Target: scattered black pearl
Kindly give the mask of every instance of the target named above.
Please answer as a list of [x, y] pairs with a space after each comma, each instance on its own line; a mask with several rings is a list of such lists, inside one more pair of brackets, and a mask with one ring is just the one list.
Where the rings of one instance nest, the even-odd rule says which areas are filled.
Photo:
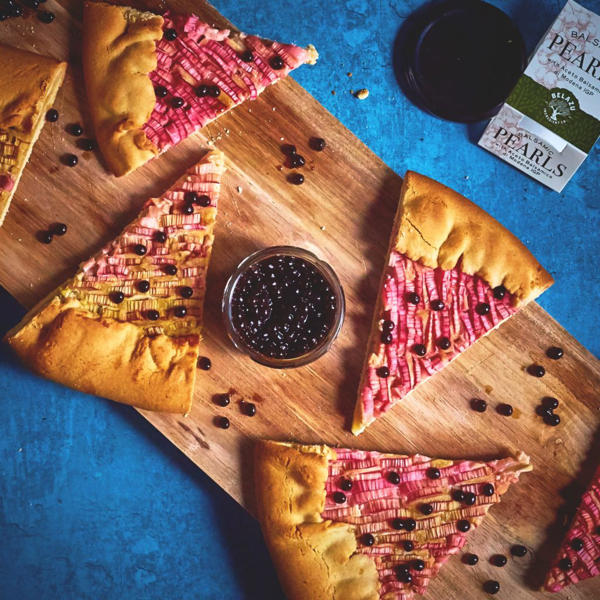
[[159, 243], [165, 243], [167, 240], [167, 234], [161, 231], [157, 231], [154, 235], [154, 240]]
[[228, 418], [223, 416], [219, 417], [218, 416], [215, 420], [216, 425], [221, 428], [224, 429], [228, 429], [230, 426], [230, 422]]
[[342, 504], [346, 502], [346, 496], [343, 492], [337, 491], [333, 493], [333, 498], [334, 502], [338, 504]]
[[495, 492], [495, 489], [492, 483], [487, 483], [482, 486], [481, 491], [482, 495], [489, 497], [493, 496]]
[[193, 290], [191, 287], [187, 286], [182, 286], [179, 290], [179, 294], [184, 298], [191, 298], [193, 294]]
[[457, 529], [462, 532], [466, 532], [469, 531], [470, 527], [470, 522], [467, 520], [459, 520], [457, 523]]
[[472, 398], [470, 404], [472, 409], [478, 412], [482, 413], [486, 411], [487, 409], [487, 403], [484, 399]]
[[251, 417], [256, 415], [257, 410], [255, 404], [250, 402], [242, 401], [240, 406], [243, 413], [244, 414]]
[[158, 311], [154, 309], [151, 309], [147, 311], [146, 315], [148, 319], [154, 321], [158, 320], [160, 316]]
[[500, 403], [496, 408], [496, 412], [501, 415], [506, 416], [511, 416], [513, 413], [513, 408], [510, 404], [504, 403]]
[[522, 557], [526, 555], [528, 551], [526, 547], [524, 545], [516, 544], [511, 547], [511, 554], [516, 557]]
[[404, 527], [406, 531], [413, 531], [416, 527], [416, 523], [415, 519], [411, 518], [407, 518], [405, 519], [404, 520]]
[[40, 1], [38, 0], [26, 0], [26, 4], [30, 7], [37, 10], [39, 7]]
[[212, 366], [212, 363], [209, 357], [199, 357], [197, 363], [197, 367], [203, 370], [210, 370]]
[[166, 87], [161, 85], [157, 85], [154, 89], [156, 97], [159, 98], [163, 98], [167, 96], [168, 92], [167, 88]]
[[147, 247], [142, 244], [135, 244], [133, 248], [134, 253], [139, 256], [144, 256], [147, 252]]
[[52, 234], [60, 236], [65, 235], [67, 231], [67, 225], [63, 223], [57, 223], [52, 226], [51, 230]]
[[78, 137], [82, 135], [83, 131], [83, 130], [82, 126], [78, 123], [74, 123], [67, 126], [67, 131], [72, 135]]
[[477, 304], [475, 311], [481, 316], [487, 315], [490, 311], [490, 305], [487, 303], [482, 302], [482, 303]]
[[290, 156], [295, 155], [297, 151], [296, 146], [292, 144], [284, 144], [281, 146], [281, 150], [285, 155]]
[[175, 317], [182, 318], [186, 316], [187, 312], [187, 310], [185, 306], [176, 306], [173, 311]]
[[326, 146], [326, 141], [322, 138], [318, 137], [314, 137], [309, 140], [309, 144], [312, 149], [316, 151], [323, 151]]
[[361, 536], [361, 541], [362, 545], [369, 547], [374, 545], [375, 541], [375, 539], [373, 535], [369, 533], [365, 534]]
[[348, 479], [342, 479], [341, 483], [340, 484], [341, 489], [345, 491], [349, 491], [353, 488], [353, 484], [352, 480]]
[[66, 166], [73, 167], [77, 165], [78, 163], [78, 158], [76, 155], [72, 154], [67, 154], [63, 156], [63, 161]]
[[250, 50], [246, 50], [240, 54], [240, 57], [242, 61], [247, 62], [252, 62], [254, 58], [253, 54]]
[[414, 542], [410, 540], [405, 540], [403, 543], [403, 547], [406, 552], [412, 552], [414, 549]]
[[419, 508], [421, 513], [426, 516], [432, 514], [434, 509], [432, 505], [428, 503], [423, 503], [425, 504], [421, 504]]
[[463, 502], [465, 498], [465, 494], [463, 490], [457, 489], [452, 492], [452, 499], [455, 501], [459, 502]]
[[430, 304], [432, 310], [437, 311], [443, 310], [445, 307], [445, 305], [443, 301], [439, 299], [433, 299]]
[[400, 565], [396, 567], [396, 576], [399, 581], [403, 583], [408, 583], [412, 582], [412, 576], [409, 571], [408, 565]]
[[426, 565], [424, 561], [420, 559], [416, 559], [412, 561], [411, 566], [412, 569], [419, 572], [424, 570]]
[[194, 206], [191, 204], [187, 204], [187, 203], [183, 205], [182, 209], [181, 209], [183, 214], [190, 215], [194, 213]]
[[219, 406], [226, 407], [231, 403], [231, 397], [229, 393], [226, 393], [217, 395], [215, 402], [215, 403], [219, 405]]
[[55, 122], [57, 121], [59, 117], [59, 113], [56, 109], [52, 108], [47, 111], [47, 112], [45, 117], [47, 122]]
[[387, 481], [395, 485], [399, 484], [400, 480], [400, 477], [398, 473], [394, 471], [390, 471], [387, 475]]
[[390, 320], [384, 320], [382, 323], [382, 330], [385, 331], [390, 332], [394, 330], [395, 326], [394, 322]]
[[179, 97], [173, 97], [171, 101], [171, 103], [172, 107], [176, 109], [180, 108], [184, 105], [184, 101], [183, 98]]
[[279, 70], [283, 68], [285, 64], [283, 60], [280, 56], [276, 55], [271, 58], [269, 62], [271, 67], [275, 70]]
[[566, 557], [559, 560], [558, 565], [561, 570], [566, 571], [571, 570], [573, 566], [571, 560], [567, 557]]
[[484, 582], [483, 586], [483, 590], [487, 593], [493, 595], [497, 594], [500, 589], [500, 585], [498, 581], [492, 580], [488, 580]]
[[499, 285], [493, 289], [493, 294], [494, 298], [498, 300], [502, 300], [505, 296], [507, 292], [506, 288], [502, 285]]
[[550, 426], [557, 426], [559, 425], [561, 421], [559, 415], [555, 414], [552, 414], [544, 416], [544, 423]]
[[305, 160], [303, 156], [298, 154], [294, 154], [290, 155], [289, 160], [290, 168], [296, 169], [301, 167], [305, 165]]
[[378, 368], [376, 372], [378, 376], [382, 378], [386, 378], [389, 377], [390, 373], [389, 369], [387, 366], [383, 366]]
[[169, 275], [173, 276], [177, 274], [177, 267], [173, 264], [168, 263], [170, 264], [165, 264], [163, 267], [164, 272]]
[[570, 543], [570, 547], [576, 552], [578, 552], [582, 550], [584, 546], [584, 541], [580, 538], [573, 538]]
[[449, 338], [447, 337], [441, 337], [436, 340], [436, 346], [442, 350], [448, 350], [451, 346], [451, 342]]
[[472, 492], [465, 492], [463, 501], [467, 506], [471, 506], [475, 504], [476, 502], [476, 495]]
[[493, 555], [490, 559], [490, 563], [495, 566], [498, 567], [504, 567], [507, 563], [507, 558], [505, 555], [499, 554], [495, 554], [497, 555]]
[[188, 204], [192, 204], [197, 203], [198, 199], [198, 194], [197, 194], [193, 191], [189, 191], [184, 194], [184, 201]]
[[147, 280], [142, 280], [138, 282], [137, 287], [138, 291], [142, 293], [146, 293], [149, 291], [150, 287], [150, 282]]
[[8, 12], [1, 10], [0, 11], [0, 22], [7, 20], [10, 16]]
[[467, 565], [472, 566], [476, 565], [478, 563], [479, 559], [477, 555], [472, 553], [468, 553], [463, 556], [462, 562]]
[[559, 400], [553, 397], [544, 397], [542, 400], [542, 405], [543, 407], [551, 410], [555, 410], [559, 405]]
[[600, 526], [597, 526], [594, 532], [596, 536], [600, 536]]
[[392, 343], [393, 341], [393, 336], [389, 331], [385, 331], [381, 333], [381, 343], [388, 345]]
[[527, 372], [531, 375], [535, 377], [542, 378], [545, 374], [545, 369], [542, 365], [532, 364], [527, 367]]
[[399, 518], [396, 518], [391, 521], [391, 525], [393, 529], [398, 530], [402, 530], [405, 528], [405, 524], [403, 519]]
[[421, 357], [425, 356], [426, 352], [426, 347], [422, 344], [414, 344], [412, 348], [413, 353]]
[[542, 405], [538, 405], [536, 408], [536, 414], [541, 417], [544, 418], [544, 417], [549, 416], [553, 414], [553, 410], [550, 408], [545, 407]]
[[125, 298], [123, 292], [119, 291], [112, 291], [109, 296], [111, 301], [116, 304], [119, 304], [123, 302]]
[[204, 97], [208, 95], [209, 93], [209, 86], [205, 85], [200, 85], [195, 89], [195, 93], [197, 97]]
[[163, 37], [168, 41], [174, 41], [177, 37], [177, 32], [175, 29], [171, 28], [167, 28], [164, 32]]
[[77, 141], [77, 145], [81, 150], [90, 152], [95, 150], [96, 148], [96, 143], [93, 139], [85, 138]]
[[210, 206], [211, 202], [210, 196], [206, 195], [199, 195], [197, 199], [197, 204], [202, 207], [206, 207]]
[[45, 244], [49, 244], [52, 242], [53, 238], [53, 234], [49, 231], [40, 231], [37, 236], [40, 242], [44, 243]]
[[441, 477], [441, 473], [439, 469], [434, 467], [432, 467], [427, 469], [427, 474], [428, 478], [433, 479], [433, 480], [438, 479]]
[[45, 24], [49, 24], [54, 21], [55, 17], [54, 13], [53, 13], [49, 11], [42, 11], [37, 14], [39, 20]]
[[305, 180], [304, 176], [300, 173], [292, 173], [288, 178], [288, 179], [292, 184], [297, 185], [301, 185], [304, 181]]
[[208, 87], [208, 95], [214, 98], [215, 98], [219, 97], [221, 92], [220, 88], [216, 85], [213, 85]]
[[564, 352], [562, 348], [560, 347], [552, 346], [547, 349], [546, 353], [547, 357], [553, 360], [558, 360], [563, 357]]
[[20, 6], [13, 3], [14, 4], [9, 4], [10, 15], [13, 17], [19, 17], [23, 15], [23, 10]]
[[410, 292], [406, 294], [406, 298], [407, 302], [411, 304], [416, 305], [420, 302], [420, 296], [415, 292]]

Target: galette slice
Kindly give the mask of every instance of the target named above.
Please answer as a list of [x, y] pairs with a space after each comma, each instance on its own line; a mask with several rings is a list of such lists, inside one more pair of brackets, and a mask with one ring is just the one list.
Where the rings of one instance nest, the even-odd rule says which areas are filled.
[[410, 600], [416, 594], [422, 594], [448, 558], [462, 548], [470, 531], [479, 525], [488, 511], [523, 473], [531, 470], [529, 457], [519, 452], [516, 457], [484, 462], [465, 460], [432, 459], [421, 455], [397, 455], [316, 445], [310, 446], [262, 441], [256, 445], [254, 466], [258, 517], [270, 552], [289, 600]]
[[7, 342], [31, 369], [43, 376], [78, 390], [145, 409], [186, 414], [191, 409], [201, 332], [207, 271], [212, 248], [221, 177], [224, 171], [223, 154], [214, 150], [192, 167], [161, 197], [149, 199], [136, 219], [92, 258], [82, 264], [74, 276], [31, 311], [6, 337]]
[[101, 2], [85, 2], [83, 25], [83, 65], [89, 105], [99, 146], [110, 169], [118, 176], [128, 173], [187, 137], [232, 108], [248, 99], [253, 100], [268, 86], [280, 80], [292, 70], [305, 63], [314, 63], [319, 55], [313, 47], [303, 48], [228, 30], [215, 30], [194, 14], [177, 14], [167, 11], [162, 16]]
[[487, 213], [467, 199], [443, 185], [422, 175], [409, 171], [405, 176], [375, 310], [374, 319], [354, 413], [352, 431], [357, 434], [431, 376], [549, 287], [554, 281], [524, 245], [511, 233]]

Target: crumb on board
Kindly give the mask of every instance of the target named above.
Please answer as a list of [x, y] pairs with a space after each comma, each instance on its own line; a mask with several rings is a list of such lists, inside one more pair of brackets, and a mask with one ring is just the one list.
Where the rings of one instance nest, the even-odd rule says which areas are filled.
[[352, 72], [348, 72], [347, 75], [348, 77], [352, 77], [353, 76]]
[[236, 189], [236, 190], [240, 195], [242, 192], [242, 188], [241, 186], [237, 186]]
[[369, 95], [369, 90], [365, 88], [359, 90], [354, 94], [357, 99], [362, 100], [366, 99]]
[[276, 111], [277, 109], [274, 105], [272, 108], [272, 111]]
[[324, 226], [320, 226], [320, 230], [323, 231], [327, 230], [326, 229], [326, 227]]
[[336, 91], [334, 90], [332, 90], [331, 93], [332, 95], [336, 95]]
[[280, 141], [284, 141], [285, 138], [284, 137], [280, 137]]

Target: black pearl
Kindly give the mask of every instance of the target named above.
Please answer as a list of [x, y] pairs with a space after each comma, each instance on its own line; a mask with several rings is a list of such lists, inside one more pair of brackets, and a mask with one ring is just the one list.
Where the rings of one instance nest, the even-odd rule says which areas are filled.
[[180, 295], [184, 298], [188, 298], [192, 297], [193, 293], [193, 289], [191, 287], [187, 286], [182, 286], [179, 291]]
[[210, 370], [212, 366], [212, 363], [209, 357], [199, 357], [197, 362], [197, 366], [199, 369], [206, 370]]
[[180, 108], [184, 105], [184, 101], [183, 98], [179, 97], [173, 97], [171, 101], [171, 103], [172, 107], [176, 109]]
[[269, 62], [271, 67], [275, 70], [279, 70], [283, 68], [285, 64], [283, 60], [280, 56], [276, 55], [271, 58]]
[[555, 410], [559, 405], [559, 400], [553, 397], [544, 397], [542, 400], [542, 405], [543, 407], [551, 410]]
[[289, 180], [292, 184], [297, 185], [301, 185], [304, 181], [304, 177], [305, 176], [300, 173], [294, 173], [289, 176]]
[[463, 490], [457, 489], [452, 492], [452, 499], [455, 501], [459, 502], [463, 502], [465, 498], [465, 494]]
[[506, 288], [502, 285], [499, 285], [493, 289], [493, 294], [494, 298], [498, 300], [502, 300], [505, 296], [507, 292]]
[[507, 563], [507, 559], [505, 555], [500, 554], [496, 554], [491, 557], [490, 562], [493, 565], [497, 567], [504, 567]]
[[600, 536], [600, 526], [597, 526], [595, 530], [594, 529], [594, 533], [596, 536]]
[[244, 414], [251, 417], [256, 415], [257, 410], [255, 404], [250, 402], [243, 401], [241, 404], [241, 409], [243, 413]]
[[545, 369], [542, 365], [532, 364], [527, 367], [527, 372], [531, 375], [540, 378], [544, 376], [545, 374]]
[[361, 536], [361, 541], [362, 545], [369, 547], [374, 545], [375, 541], [375, 539], [373, 535], [369, 533], [365, 534]]
[[319, 152], [323, 150], [326, 146], [326, 141], [322, 138], [318, 137], [314, 137], [309, 140], [309, 144], [312, 149]]
[[476, 502], [476, 495], [472, 492], [465, 492], [464, 498], [464, 502], [467, 506], [471, 506], [475, 504]]
[[70, 124], [67, 128], [68, 133], [69, 133], [74, 136], [78, 137], [82, 135], [83, 131], [83, 130], [82, 126], [78, 123], [72, 123], [74, 124]]
[[66, 234], [67, 230], [67, 225], [63, 223], [57, 223], [52, 226], [51, 230], [54, 235], [56, 235], [61, 236]]
[[582, 550], [584, 546], [584, 541], [580, 538], [573, 538], [570, 543], [570, 547], [575, 551], [578, 552]]
[[159, 98], [163, 98], [167, 96], [168, 92], [167, 88], [166, 87], [161, 85], [157, 85], [154, 89], [156, 97]]
[[46, 244], [50, 244], [53, 240], [53, 236], [52, 232], [48, 231], [43, 231], [38, 233], [38, 238], [42, 243]]
[[173, 276], [177, 274], [177, 267], [173, 264], [165, 264], [163, 267], [164, 272], [169, 275]]
[[340, 483], [341, 490], [348, 491], [352, 490], [353, 484], [352, 480], [348, 479], [343, 479]]
[[493, 496], [495, 492], [495, 489], [492, 483], [487, 483], [482, 486], [481, 491], [482, 495], [489, 497]]
[[72, 154], [68, 154], [64, 155], [64, 163], [66, 166], [73, 167], [77, 165], [78, 163], [78, 158], [76, 155]]
[[487, 303], [483, 303], [483, 302], [477, 305], [475, 311], [481, 316], [487, 315], [490, 311], [490, 305]]
[[197, 199], [197, 204], [203, 207], [207, 207], [211, 205], [211, 200], [209, 196], [207, 195], [199, 195]]
[[11, 17], [19, 17], [23, 15], [23, 9], [19, 5], [13, 4], [9, 5], [10, 13]]
[[343, 492], [337, 491], [333, 493], [333, 498], [334, 502], [338, 504], [342, 504], [346, 502], [346, 496]]
[[214, 98], [215, 98], [219, 97], [221, 92], [220, 88], [216, 85], [212, 85], [208, 87], [208, 95]]
[[385, 333], [385, 331], [390, 332], [394, 330], [395, 326], [394, 322], [390, 320], [384, 320], [382, 323], [382, 329]]
[[305, 165], [305, 161], [304, 157], [298, 154], [291, 154], [289, 160], [290, 167], [294, 169], [299, 168]]
[[147, 311], [146, 315], [148, 319], [154, 321], [158, 320], [160, 316], [158, 311], [153, 309], [151, 309]]
[[410, 292], [406, 294], [406, 299], [408, 303], [415, 305], [419, 304], [420, 300], [420, 296], [415, 292]]
[[382, 366], [378, 368], [376, 372], [378, 376], [382, 378], [386, 378], [389, 377], [390, 373], [389, 368], [386, 366]]
[[571, 570], [573, 566], [572, 562], [571, 561], [568, 557], [566, 557], [559, 560], [558, 565], [561, 570], [566, 571]]
[[59, 113], [56, 109], [52, 108], [47, 111], [46, 116], [46, 121], [51, 122], [55, 122], [57, 121], [59, 117]]
[[182, 208], [182, 210], [183, 214], [190, 215], [194, 213], [194, 206], [191, 204], [184, 204]]
[[396, 577], [400, 582], [405, 583], [412, 583], [412, 576], [409, 571], [408, 565], [400, 565], [395, 568], [396, 573]]
[[411, 564], [412, 569], [419, 572], [424, 570], [426, 565], [424, 561], [419, 559], [415, 559]]
[[111, 301], [116, 304], [119, 304], [123, 302], [125, 298], [123, 292], [119, 291], [112, 291], [109, 296]]
[[96, 148], [96, 143], [93, 139], [85, 138], [84, 139], [78, 140], [77, 145], [81, 150], [89, 152], [94, 151]]
[[498, 414], [505, 416], [511, 416], [513, 413], [513, 408], [510, 404], [504, 403], [502, 403], [497, 406], [496, 410]]
[[451, 346], [451, 342], [449, 338], [447, 337], [441, 337], [436, 340], [436, 346], [442, 350], [448, 350]]
[[426, 347], [422, 344], [414, 344], [412, 348], [413, 353], [421, 357], [425, 356], [426, 352]]
[[177, 31], [172, 28], [168, 28], [164, 30], [164, 34], [163, 35], [164, 39], [168, 41], [172, 41], [176, 39], [177, 37]]
[[467, 520], [459, 520], [457, 523], [457, 529], [462, 532], [466, 532], [469, 531], [470, 527], [470, 522]]
[[209, 86], [205, 85], [200, 85], [196, 87], [195, 92], [196, 96], [200, 97], [204, 97], [208, 95], [209, 91]]
[[281, 147], [281, 151], [286, 155], [288, 156], [295, 155], [297, 151], [297, 149], [295, 145], [291, 144], [283, 144]]
[[225, 407], [229, 405], [231, 401], [231, 397], [229, 393], [223, 393], [225, 394], [220, 394], [216, 397], [215, 402], [220, 406]]
[[476, 565], [478, 563], [479, 559], [477, 555], [472, 553], [468, 553], [463, 556], [462, 562], [467, 565], [472, 566]]
[[150, 287], [150, 282], [147, 280], [140, 280], [137, 285], [137, 289], [142, 293], [146, 293], [149, 291]]
[[173, 311], [173, 313], [175, 317], [182, 318], [186, 316], [187, 312], [187, 310], [185, 306], [176, 306]]
[[161, 231], [157, 231], [154, 235], [154, 240], [159, 243], [165, 243], [167, 240], [167, 234]]
[[413, 531], [416, 527], [416, 523], [415, 519], [411, 518], [407, 518], [405, 519], [404, 520], [404, 527], [406, 531]]
[[553, 409], [546, 407], [542, 405], [538, 405], [536, 408], [536, 414], [539, 416], [545, 418], [543, 417], [549, 416], [553, 414]]
[[188, 204], [192, 204], [196, 203], [198, 199], [198, 195], [193, 191], [189, 191], [184, 194], [184, 202]]
[[228, 418], [223, 416], [219, 417], [217, 417], [215, 423], [216, 421], [217, 426], [223, 429], [228, 429], [230, 426], [230, 422]]
[[440, 478], [441, 477], [441, 473], [439, 468], [432, 467], [427, 469], [427, 474], [428, 478], [435, 480]]
[[133, 248], [134, 253], [139, 256], [144, 256], [147, 252], [147, 247], [142, 244], [135, 244]]
[[471, 408], [476, 411], [482, 413], [486, 411], [487, 407], [487, 403], [484, 399], [473, 398], [470, 403], [471, 404]]
[[412, 552], [414, 549], [414, 542], [410, 540], [405, 540], [403, 543], [403, 547], [406, 552]]
[[435, 299], [431, 301], [430, 306], [431, 304], [431, 309], [435, 311], [440, 311], [444, 309], [445, 305], [443, 301], [439, 299]]
[[432, 514], [434, 509], [432, 505], [428, 503], [423, 503], [425, 504], [421, 504], [419, 508], [422, 514], [427, 516], [428, 515]]
[[42, 12], [38, 12], [38, 19], [42, 22], [46, 24], [49, 24], [54, 21], [55, 17], [54, 13], [53, 13], [49, 11], [40, 11]]
[[547, 357], [553, 360], [557, 360], [563, 357], [564, 352], [562, 348], [560, 347], [553, 346], [549, 348], [548, 348], [546, 352]]
[[500, 589], [500, 585], [498, 581], [492, 580], [488, 580], [484, 582], [483, 586], [483, 590], [487, 593], [493, 595], [497, 594]]
[[516, 544], [511, 547], [511, 554], [514, 556], [518, 557], [522, 557], [526, 555], [528, 551], [526, 547], [524, 545]]
[[250, 50], [246, 50], [240, 54], [240, 57], [242, 61], [247, 62], [252, 62], [254, 58], [253, 54]]
[[400, 477], [398, 473], [394, 471], [390, 471], [387, 475], [387, 481], [395, 485], [400, 483]]
[[381, 343], [388, 345], [392, 343], [393, 341], [393, 336], [390, 332], [386, 331], [385, 331], [381, 333]]
[[402, 530], [405, 528], [405, 524], [403, 519], [399, 518], [396, 518], [391, 521], [391, 525], [393, 529], [398, 530]]
[[559, 425], [561, 421], [559, 415], [555, 414], [550, 414], [552, 415], [548, 415], [544, 416], [544, 423], [550, 426], [554, 427]]

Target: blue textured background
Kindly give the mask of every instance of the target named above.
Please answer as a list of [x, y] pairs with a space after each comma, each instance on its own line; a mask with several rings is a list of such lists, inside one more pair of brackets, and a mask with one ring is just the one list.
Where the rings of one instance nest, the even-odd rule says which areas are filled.
[[[224, 493], [130, 408], [94, 399], [42, 380], [21, 369], [2, 347], [0, 354], [0, 600], [164, 598], [171, 600], [283, 599], [256, 523]], [[299, 69], [296, 79], [396, 171], [419, 170], [470, 196], [522, 238], [558, 281], [539, 302], [596, 355], [600, 354], [599, 313], [597, 306], [600, 210], [598, 146], [562, 195], [554, 193], [472, 144], [481, 128], [446, 123], [421, 112], [405, 100], [397, 87], [391, 67], [393, 39], [405, 16], [422, 4], [421, 0], [217, 0], [216, 7], [240, 28], [284, 41], [313, 42], [322, 54], [318, 66]], [[495, 0], [518, 22], [530, 51], [564, 3], [560, 0]], [[23, 312], [9, 297], [0, 293], [0, 333], [16, 322]], [[350, 95], [350, 89], [369, 88], [371, 96], [361, 103]], [[581, 0], [590, 9], [600, 12], [600, 0]]]

